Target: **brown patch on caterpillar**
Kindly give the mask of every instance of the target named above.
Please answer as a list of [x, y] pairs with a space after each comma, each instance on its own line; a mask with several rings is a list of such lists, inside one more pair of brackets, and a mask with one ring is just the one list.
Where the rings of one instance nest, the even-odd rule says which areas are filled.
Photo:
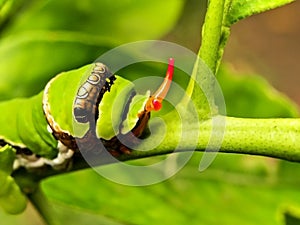
[[125, 134], [120, 134], [116, 136], [109, 140], [102, 140], [102, 142], [105, 147], [113, 156], [117, 157], [121, 155], [122, 154], [130, 154], [132, 150], [126, 146], [129, 142], [131, 147], [132, 146], [140, 144], [141, 140], [141, 139], [138, 138], [141, 137], [143, 133], [147, 126], [148, 122], [150, 118], [150, 112], [145, 110], [138, 115], [139, 119], [137, 123], [133, 129], [129, 132]]
[[31, 150], [26, 147], [21, 146], [23, 147], [10, 143], [9, 143], [2, 139], [0, 139], [0, 147], [5, 147], [3, 146], [8, 145], [12, 147], [16, 150], [16, 154], [22, 154], [27, 155], [27, 156], [35, 154], [31, 151]]
[[95, 145], [99, 141], [94, 133], [95, 128], [95, 122], [98, 116], [98, 106], [105, 92], [109, 91], [116, 78], [103, 63], [95, 63], [93, 69], [91, 73], [83, 84], [79, 87], [74, 103], [73, 111], [76, 121], [83, 123], [90, 122], [90, 126], [89, 130], [84, 137], [75, 139], [70, 133], [69, 131], [63, 130], [55, 120], [51, 114], [51, 107], [48, 100], [48, 94], [50, 86], [54, 82], [56, 78], [53, 78], [46, 86], [44, 91], [43, 100], [43, 110], [49, 126], [55, 138], [60, 141], [66, 146], [70, 149], [76, 150], [78, 149], [77, 142], [91, 143], [89, 145]]
[[94, 123], [98, 116], [98, 106], [103, 97], [105, 92], [109, 91], [114, 82], [116, 78], [103, 63], [95, 63], [93, 70], [85, 82], [79, 88], [74, 102], [74, 106], [73, 111], [76, 121], [82, 123], [91, 122], [89, 123]]
[[76, 121], [80, 123], [89, 123], [89, 129], [85, 135], [81, 138], [76, 138], [76, 142], [80, 149], [83, 149], [87, 151], [92, 150], [102, 150], [98, 147], [101, 146], [101, 139], [98, 139], [96, 133], [96, 121], [98, 118], [98, 107], [105, 93], [110, 91], [111, 87], [116, 79], [116, 78], [103, 63], [96, 63], [91, 73], [84, 83], [79, 87], [74, 103], [73, 110], [74, 116]]

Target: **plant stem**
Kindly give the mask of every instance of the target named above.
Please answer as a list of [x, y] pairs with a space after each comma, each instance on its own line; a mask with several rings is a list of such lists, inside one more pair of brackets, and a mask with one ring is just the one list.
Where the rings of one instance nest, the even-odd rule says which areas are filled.
[[[189, 151], [193, 145], [191, 141], [195, 135], [199, 134], [198, 142], [195, 150], [204, 152], [211, 137], [214, 137], [217, 142], [221, 143], [220, 148], [210, 149], [210, 151], [217, 151], [229, 153], [235, 153], [256, 155], [260, 155], [282, 159], [290, 161], [300, 162], [300, 147], [299, 143], [300, 137], [300, 119], [251, 119], [217, 116], [220, 120], [225, 119], [227, 123], [225, 127], [217, 123], [215, 129], [212, 131], [212, 120], [203, 121], [200, 125], [200, 132], [192, 123], [188, 128], [188, 130], [184, 131], [188, 135], [185, 135], [185, 146], [181, 146], [182, 151]], [[137, 158], [144, 156], [164, 154], [171, 152], [176, 148], [176, 146], [179, 134], [176, 132], [181, 132], [180, 128], [175, 131], [173, 126], [172, 130], [176, 133], [169, 134], [166, 138], [167, 142], [163, 143], [153, 151], [133, 153], [132, 157], [138, 156]]]
[[[233, 153], [257, 155], [261, 155], [291, 161], [300, 162], [300, 119], [258, 119], [238, 118], [219, 116], [217, 116], [213, 119], [226, 120], [226, 124], [216, 123], [216, 127], [212, 130], [212, 120], [207, 120], [200, 123], [200, 130], [196, 123], [190, 124], [183, 132], [177, 123], [172, 122], [173, 126], [169, 124], [171, 127], [172, 132], [166, 134], [165, 140], [158, 145], [154, 150], [143, 152], [145, 151], [134, 151], [131, 155], [127, 156], [124, 160], [147, 157], [149, 156], [166, 154], [172, 152], [177, 148], [179, 137], [184, 135], [184, 144], [179, 146], [181, 151], [205, 151], [210, 138], [217, 140], [212, 146], [216, 143], [220, 143], [219, 149], [218, 146], [208, 149], [211, 151], [218, 151], [228, 153]], [[144, 145], [151, 144], [152, 141], [145, 140]], [[159, 133], [160, 128], [158, 126], [154, 132]], [[153, 139], [157, 139], [159, 135], [153, 137]], [[195, 140], [195, 136], [199, 136]]]
[[[300, 162], [300, 119], [250, 119], [226, 117], [226, 127], [223, 140], [220, 151], [228, 153], [236, 153], [258, 155], [262, 155], [287, 160]], [[199, 145], [199, 150], [203, 149], [203, 146]]]
[[53, 224], [51, 221], [51, 217], [48, 216], [51, 215], [51, 209], [52, 209], [50, 204], [48, 204], [48, 201], [45, 196], [40, 187], [38, 187], [33, 193], [28, 195], [29, 198], [31, 202], [35, 208], [39, 213], [39, 214], [43, 219], [46, 225], [47, 224]]
[[210, 0], [209, 3], [205, 18], [205, 22], [202, 29], [202, 38], [201, 47], [198, 53], [200, 57], [208, 66], [215, 75], [217, 71], [217, 60], [219, 53], [219, 46], [221, 37], [222, 27], [223, 16], [224, 10], [225, 0]]
[[[219, 116], [213, 117], [213, 119], [222, 120], [226, 120], [226, 124], [216, 123], [216, 127], [212, 130], [212, 119], [211, 119], [203, 121], [199, 124], [195, 123], [189, 123], [189, 125], [183, 127], [178, 124], [182, 121], [175, 119], [165, 121], [168, 130], [165, 134], [163, 139], [156, 147], [151, 150], [145, 151], [134, 151], [130, 154], [121, 155], [118, 159], [124, 161], [149, 157], [159, 155], [163, 155], [173, 153], [175, 148], [176, 152], [197, 151], [206, 151], [207, 145], [212, 138], [217, 141], [210, 146], [209, 151], [217, 152], [259, 155], [281, 159], [296, 162], [300, 162], [300, 119], [256, 119], [238, 118]], [[55, 171], [49, 167], [46, 169], [44, 168], [41, 175], [40, 171], [36, 171], [37, 174], [23, 170], [15, 178], [19, 178], [26, 179], [27, 177], [38, 176], [42, 179], [57, 174], [74, 171], [91, 167], [82, 156], [75, 159], [72, 169], [68, 171]], [[48, 220], [48, 213], [49, 209], [47, 205], [47, 200], [43, 199], [42, 194], [39, 189], [32, 194], [30, 198], [43, 217]], [[151, 137], [144, 140], [140, 146], [146, 146], [146, 148], [153, 145], [153, 140], [160, 139], [163, 132], [165, 132], [160, 125], [153, 128]], [[112, 161], [108, 161], [100, 157], [99, 162], [93, 166], [113, 163]], [[179, 146], [178, 143], [180, 139], [184, 141]], [[211, 147], [220, 142], [220, 146]], [[27, 184], [21, 184], [25, 189]]]
[[215, 98], [214, 94], [215, 82], [214, 76], [211, 76], [211, 74], [215, 75], [221, 58], [223, 49], [219, 49], [221, 44], [224, 48], [222, 40], [226, 41], [225, 40], [222, 35], [223, 35], [223, 30], [222, 26], [224, 13], [225, 1], [227, 0], [210, 0], [208, 6], [205, 18], [205, 22], [202, 28], [202, 38], [201, 47], [198, 53], [198, 57], [199, 56], [195, 62], [193, 70], [189, 84], [186, 90], [187, 96], [181, 100], [181, 105], [188, 104], [189, 100], [187, 98], [191, 97], [192, 101], [198, 106], [197, 110], [198, 116], [202, 119], [206, 119], [210, 118], [214, 115], [218, 115], [218, 110], [215, 104]]

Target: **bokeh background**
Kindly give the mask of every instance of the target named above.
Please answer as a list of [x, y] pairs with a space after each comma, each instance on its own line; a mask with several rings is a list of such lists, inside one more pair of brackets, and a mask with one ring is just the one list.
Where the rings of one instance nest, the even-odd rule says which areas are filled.
[[[300, 36], [300, 30], [297, 25], [299, 24], [300, 18], [298, 14], [300, 7], [300, 2], [296, 1], [291, 4], [249, 17], [249, 18], [242, 20], [232, 26], [230, 38], [225, 50], [223, 62], [229, 63], [232, 68], [240, 74], [245, 74], [249, 75], [257, 74], [264, 77], [277, 89], [283, 92], [300, 105], [298, 86], [300, 78], [299, 75], [300, 62], [299, 64]], [[206, 1], [200, 1], [190, 0], [185, 6], [183, 10], [183, 14], [176, 26], [164, 39], [174, 41], [195, 51], [198, 50], [201, 39], [198, 28], [203, 21], [203, 10], [206, 5]]]
[[232, 64], [236, 70], [263, 75], [275, 88], [283, 92], [300, 105], [299, 87], [300, 79], [299, 75], [300, 67], [299, 58], [300, 46], [299, 42], [300, 38], [300, 30], [297, 25], [300, 21], [299, 13], [300, 7], [300, 1], [295, 1], [294, 3], [257, 15], [242, 21], [232, 27], [232, 35], [226, 48], [224, 60]]
[[[147, 187], [129, 187], [113, 183], [102, 178], [91, 169], [47, 179], [41, 185], [49, 204], [48, 215], [51, 224], [206, 224], [217, 224], [299, 224], [300, 212], [299, 178], [300, 168], [298, 164], [264, 157], [229, 154], [219, 154], [209, 169], [202, 173], [197, 170], [202, 153], [196, 153], [189, 164], [179, 173], [171, 179], [160, 184]], [[121, 43], [145, 39], [160, 39], [174, 42], [197, 52], [201, 40], [200, 29], [205, 15], [206, 1], [191, 0], [148, 1], [100, 1], [104, 6], [97, 8], [96, 0], [79, 1], [54, 0], [45, 2], [35, 1], [28, 1], [10, 15], [11, 19], [3, 22], [1, 28], [0, 57], [0, 100], [21, 96], [29, 96], [43, 89], [45, 83], [58, 72], [78, 67], [92, 61], [100, 54]], [[245, 19], [232, 26], [231, 36], [225, 50], [224, 63], [219, 74], [230, 115], [248, 117], [297, 117], [300, 103], [299, 80], [300, 37], [299, 22], [300, 1], [296, 1], [289, 5]], [[17, 216], [9, 216], [0, 210], [0, 224], [44, 225], [45, 223], [35, 209], [30, 204], [25, 213]], [[282, 93], [275, 91], [270, 84]], [[150, 70], [158, 68], [149, 66]]]

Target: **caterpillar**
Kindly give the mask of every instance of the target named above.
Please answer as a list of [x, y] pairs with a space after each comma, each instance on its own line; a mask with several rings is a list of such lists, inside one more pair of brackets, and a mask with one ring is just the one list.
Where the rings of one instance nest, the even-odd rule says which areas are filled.
[[[30, 98], [19, 99], [15, 99], [8, 101], [0, 102], [0, 110], [2, 114], [0, 118], [0, 146], [10, 145], [16, 149], [21, 166], [34, 167], [38, 167], [42, 164], [48, 164], [52, 165], [59, 164], [60, 156], [66, 158], [78, 149], [77, 142], [89, 142], [91, 137], [90, 133], [93, 133], [96, 144], [98, 139], [108, 144], [116, 135], [115, 127], [117, 126], [119, 135], [125, 135], [130, 131], [134, 136], [139, 137], [145, 129], [150, 116], [150, 112], [159, 110], [164, 99], [169, 89], [172, 79], [174, 67], [174, 60], [170, 58], [166, 76], [162, 84], [154, 94], [137, 95], [134, 90], [134, 85], [128, 80], [116, 75], [113, 75], [105, 65], [101, 63], [97, 63], [85, 66], [76, 70], [61, 73], [48, 82], [44, 90], [37, 95]], [[112, 120], [112, 103], [115, 98], [118, 98], [118, 107], [115, 111]], [[74, 124], [80, 127], [79, 132], [74, 133]], [[91, 70], [90, 74], [85, 72]], [[85, 73], [87, 77], [83, 79]], [[121, 149], [114, 149], [118, 151]]]
[[[150, 95], [149, 90], [143, 95], [136, 93], [132, 82], [120, 76], [112, 74], [106, 65], [98, 62], [71, 71], [60, 73], [49, 81], [44, 90], [35, 96], [28, 98], [21, 98], [0, 102], [0, 153], [9, 150], [14, 152], [11, 168], [16, 169], [20, 167], [31, 168], [38, 168], [49, 165], [55, 169], [65, 168], [72, 159], [73, 154], [80, 150], [86, 151], [98, 149], [100, 141], [112, 155], [129, 154], [131, 150], [119, 140], [137, 141], [131, 137], [140, 138], [147, 126], [151, 111], [157, 111], [161, 109], [163, 100], [168, 92], [172, 80], [174, 68], [174, 60], [170, 58], [166, 75], [163, 82], [156, 92]], [[11, 178], [8, 172], [5, 176], [0, 176], [0, 183]], [[0, 165], [0, 172], [4, 169]]]

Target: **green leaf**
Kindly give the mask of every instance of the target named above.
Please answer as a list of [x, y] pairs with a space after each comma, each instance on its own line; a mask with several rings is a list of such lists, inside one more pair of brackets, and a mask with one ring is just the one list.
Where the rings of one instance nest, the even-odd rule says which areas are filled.
[[[26, 96], [30, 96], [37, 93], [43, 89], [49, 79], [62, 71], [71, 69], [87, 61], [92, 61], [105, 51], [108, 50], [104, 42], [99, 41], [93, 36], [88, 36], [78, 33], [52, 32], [45, 31], [45, 32], [24, 33], [19, 36], [13, 36], [3, 39], [0, 43], [0, 70], [2, 75], [0, 79], [0, 100], [1, 100], [13, 97]], [[77, 56], [70, 58], [70, 54]]]
[[[201, 173], [197, 170], [202, 154], [197, 153], [185, 167], [171, 179], [158, 184], [144, 187], [131, 187], [122, 185], [106, 180], [92, 170], [87, 170], [51, 178], [44, 181], [42, 187], [46, 194], [50, 204], [46, 210], [56, 207], [77, 211], [76, 215], [80, 212], [92, 221], [98, 221], [102, 219], [121, 224], [220, 224], [220, 220], [225, 224], [254, 224], [279, 225], [278, 212], [283, 213], [282, 206], [295, 205], [299, 203], [298, 185], [293, 184], [283, 179], [290, 171], [281, 169], [281, 161], [268, 158], [239, 155], [229, 155], [220, 154], [208, 169]], [[68, 221], [68, 214], [51, 211], [50, 216], [54, 220], [58, 214], [61, 221]], [[285, 162], [285, 167], [292, 167], [295, 175], [300, 169], [299, 165]], [[153, 159], [135, 161], [135, 165], [145, 165]], [[251, 215], [248, 214], [251, 208]], [[216, 219], [216, 212], [219, 213]], [[163, 159], [159, 157], [155, 160]], [[79, 224], [74, 221], [74, 225]]]
[[283, 117], [298, 117], [299, 113], [298, 109], [295, 103], [294, 103], [283, 94], [274, 89], [264, 78], [254, 75], [241, 75], [235, 74], [230, 70], [228, 66], [221, 67], [217, 78], [222, 89], [225, 100], [226, 108], [228, 116], [243, 117], [260, 118]]
[[26, 4], [24, 4], [29, 2], [30, 1], [25, 2], [24, 0], [0, 0], [0, 28], [1, 30], [1, 26], [5, 26], [6, 24], [4, 23], [8, 23], [11, 18], [22, 8], [24, 8]]
[[232, 0], [230, 5], [229, 6], [229, 10], [226, 16], [225, 23], [225, 25], [229, 27], [230, 26], [238, 21], [253, 15], [279, 7], [292, 2], [295, 0]]
[[114, 41], [120, 44], [125, 42], [134, 41], [147, 38], [149, 39], [156, 38], [166, 33], [174, 25], [182, 7], [184, 2], [179, 0], [165, 0], [167, 1], [153, 0], [150, 5], [148, 2], [136, 0], [130, 1], [116, 0], [113, 4], [109, 1], [103, 0], [88, 0], [84, 1], [76, 0], [54, 0], [50, 1], [37, 1], [27, 10], [23, 14], [18, 16], [12, 26], [8, 29], [8, 33], [15, 33], [26, 30], [50, 30], [79, 31], [86, 34], [91, 34]]
[[160, 37], [168, 31], [176, 21], [180, 11], [183, 2], [179, 0], [171, 1], [172, 0], [164, 1], [155, 0], [150, 3], [141, 1], [120, 1], [112, 3], [104, 0], [99, 1], [91, 0], [84, 1], [78, 0], [74, 1], [68, 0], [66, 1], [54, 0], [52, 1], [36, 1], [30, 5], [15, 18], [12, 23], [5, 27], [0, 44], [0, 100], [16, 97], [30, 96], [39, 92], [44, 87], [48, 80], [59, 72], [69, 70], [91, 62], [108, 50], [121, 43], [143, 39], [155, 39]]

